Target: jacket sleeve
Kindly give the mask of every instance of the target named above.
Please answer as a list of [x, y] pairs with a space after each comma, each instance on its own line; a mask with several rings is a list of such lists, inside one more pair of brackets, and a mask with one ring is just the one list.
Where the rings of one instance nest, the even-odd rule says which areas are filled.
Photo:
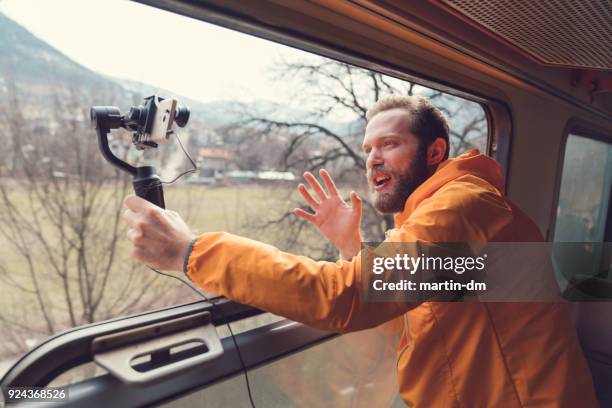
[[[325, 262], [287, 253], [267, 244], [223, 232], [201, 234], [195, 243], [187, 264], [187, 274], [191, 280], [205, 290], [214, 292], [236, 301], [318, 328], [341, 332], [360, 330], [376, 326], [392, 319], [417, 306], [417, 302], [366, 302], [363, 298], [361, 256], [357, 255], [350, 261]], [[466, 200], [457, 198], [454, 194], [462, 194], [460, 186], [449, 191], [438, 191], [436, 200], [427, 199], [402, 226], [391, 231], [388, 242], [465, 242], [470, 240], [482, 242], [491, 231], [485, 232], [481, 226], [464, 218], [466, 214], [476, 210], [478, 218], [490, 221], [501, 218], [506, 209], [486, 202], [492, 197], [479, 196]]]
[[410, 309], [411, 305], [399, 303], [366, 303], [361, 300], [361, 256], [356, 256], [350, 261], [341, 260], [334, 262], [315, 261], [307, 257], [290, 254], [263, 243], [223, 232], [201, 234], [197, 240], [188, 261], [187, 273], [192, 281], [205, 290], [220, 294], [237, 302], [249, 305], [318, 328], [340, 332], [355, 331], [379, 325]]

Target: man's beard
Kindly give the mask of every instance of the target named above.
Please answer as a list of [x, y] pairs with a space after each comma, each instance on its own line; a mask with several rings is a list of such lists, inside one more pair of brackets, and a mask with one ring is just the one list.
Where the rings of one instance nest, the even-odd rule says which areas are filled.
[[374, 194], [374, 200], [373, 204], [377, 211], [383, 214], [387, 214], [398, 213], [402, 211], [408, 198], [428, 177], [426, 158], [426, 151], [419, 149], [414, 161], [408, 169], [402, 174], [398, 174], [390, 169], [382, 168], [374, 168], [373, 171], [384, 171], [390, 173], [395, 179], [395, 184], [391, 190], [376, 192]]

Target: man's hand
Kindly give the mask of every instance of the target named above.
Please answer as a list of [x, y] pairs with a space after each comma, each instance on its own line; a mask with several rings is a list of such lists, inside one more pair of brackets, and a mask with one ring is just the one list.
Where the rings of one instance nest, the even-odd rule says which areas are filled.
[[132, 256], [137, 260], [153, 268], [170, 271], [182, 271], [185, 253], [191, 241], [195, 236], [177, 212], [164, 210], [137, 196], [127, 196], [124, 201], [124, 205], [128, 208], [124, 213], [124, 218], [131, 227], [127, 233], [128, 239], [133, 243]]
[[350, 194], [352, 207], [348, 205], [341, 197], [329, 173], [325, 169], [319, 172], [327, 191], [325, 191], [314, 176], [309, 172], [304, 173], [304, 178], [318, 197], [318, 201], [312, 196], [304, 184], [298, 185], [298, 191], [314, 211], [314, 215], [299, 208], [293, 209], [296, 215], [313, 223], [322, 235], [332, 242], [340, 252], [342, 258], [348, 260], [359, 253], [361, 242], [360, 226], [361, 218], [361, 200], [353, 190]]

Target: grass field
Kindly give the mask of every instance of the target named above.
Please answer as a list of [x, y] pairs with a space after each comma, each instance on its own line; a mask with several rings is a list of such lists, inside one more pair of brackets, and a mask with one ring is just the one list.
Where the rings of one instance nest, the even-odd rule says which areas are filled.
[[[27, 349], [49, 334], [41, 312], [41, 301], [55, 324], [55, 332], [71, 327], [67, 304], [71, 301], [79, 324], [87, 321], [80, 291], [82, 286], [75, 253], [68, 259], [65, 268], [69, 290], [65, 290], [61, 280], [51, 266], [51, 261], [34, 234], [25, 230], [32, 264], [15, 249], [14, 243], [0, 235], [4, 242], [0, 247], [0, 265], [4, 273], [0, 272], [0, 343], [0, 359]], [[324, 242], [312, 226], [303, 227], [299, 242], [291, 242], [291, 230], [286, 225], [261, 228], [262, 224], [280, 217], [300, 202], [294, 186], [268, 186], [250, 185], [219, 187], [187, 185], [173, 185], [165, 189], [167, 208], [180, 212], [195, 233], [214, 231], [227, 231], [263, 241], [305, 255], [316, 255], [316, 249]], [[151, 281], [150, 287], [139, 303], [129, 308], [129, 314], [160, 307], [200, 300], [197, 296], [178, 282], [157, 275], [140, 265], [133, 265], [129, 254], [131, 246], [125, 235], [126, 226], [121, 221], [122, 231], [118, 238], [117, 253], [95, 320], [117, 317], [121, 308], [112, 305], [128, 303], [145, 282]], [[115, 191], [109, 188], [101, 193], [94, 207], [98, 221], [88, 226], [90, 235], [86, 255], [93, 266], [104, 262], [105, 246], [112, 238], [113, 209], [123, 197], [113, 197]], [[62, 245], [60, 234], [35, 201], [31, 210], [26, 190], [14, 184], [11, 189], [11, 201], [22, 212], [25, 221], [32, 222], [34, 211], [39, 219], [42, 233], [52, 245], [52, 249], [59, 251]], [[7, 229], [6, 207], [1, 213], [0, 227]], [[37, 294], [32, 280], [34, 276], [38, 282]], [[124, 293], [123, 299], [117, 299], [119, 293]]]

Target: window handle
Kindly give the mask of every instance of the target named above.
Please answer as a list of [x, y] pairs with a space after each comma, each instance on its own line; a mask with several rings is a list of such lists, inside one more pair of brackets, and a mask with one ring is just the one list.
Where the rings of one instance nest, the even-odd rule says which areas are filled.
[[214, 326], [209, 311], [198, 314], [153, 324], [143, 327], [99, 337], [93, 340], [92, 347], [95, 362], [117, 378], [126, 383], [147, 383], [177, 373], [220, 357], [223, 353], [223, 347]]

